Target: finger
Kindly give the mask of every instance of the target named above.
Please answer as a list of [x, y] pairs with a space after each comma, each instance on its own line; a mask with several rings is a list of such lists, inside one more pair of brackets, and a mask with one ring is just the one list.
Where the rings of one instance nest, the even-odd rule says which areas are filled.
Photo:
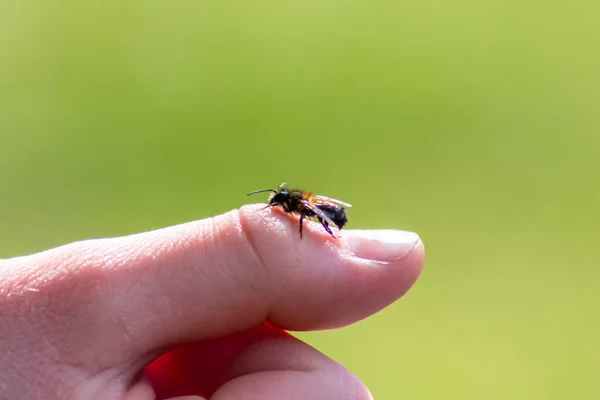
[[315, 224], [308, 224], [304, 239], [298, 238], [298, 220], [275, 210], [261, 210], [262, 206], [247, 206], [217, 217], [126, 237], [80, 242], [12, 262], [12, 267], [24, 269], [31, 265], [47, 265], [46, 269], [24, 285], [33, 290], [24, 294], [32, 297], [32, 311], [36, 309], [35, 298], [49, 311], [42, 316], [33, 311], [31, 318], [35, 324], [56, 326], [55, 317], [69, 315], [69, 322], [54, 332], [58, 349], [85, 348], [92, 339], [96, 347], [108, 350], [105, 355], [139, 356], [154, 349], [180, 342], [212, 338], [247, 329], [267, 320], [284, 329], [301, 330], [337, 327], [359, 320], [389, 304], [407, 291], [419, 275], [423, 259], [423, 246], [416, 234], [398, 231], [346, 231], [339, 240], [332, 239]]
[[167, 399], [170, 400], [203, 400], [205, 399], [199, 396], [177, 396], [179, 397], [174, 397]]
[[261, 341], [249, 347], [236, 361], [232, 368], [232, 379], [219, 388], [211, 398], [213, 400], [231, 400], [235, 399], [246, 400], [278, 399], [301, 400], [307, 399], [322, 400], [336, 399], [359, 400], [373, 400], [365, 386], [352, 374], [341, 366], [307, 345], [293, 338], [280, 338]]
[[[369, 392], [360, 381], [342, 367], [306, 344], [271, 326], [264, 325], [257, 328], [209, 343], [199, 343], [179, 348], [165, 355], [148, 367], [148, 373], [156, 391], [157, 399], [163, 399], [175, 396], [194, 394], [213, 399], [263, 399], [267, 398], [290, 399], [325, 399], [338, 398], [364, 400], [371, 399]], [[214, 365], [216, 370], [208, 369], [207, 365]], [[219, 379], [206, 379], [211, 376]]]
[[272, 326], [266, 322], [256, 327], [220, 338], [177, 346], [161, 356], [144, 369], [159, 399], [192, 394], [202, 395], [208, 397], [224, 382], [223, 377], [234, 361], [244, 349], [256, 342], [270, 338], [289, 337], [288, 333]]

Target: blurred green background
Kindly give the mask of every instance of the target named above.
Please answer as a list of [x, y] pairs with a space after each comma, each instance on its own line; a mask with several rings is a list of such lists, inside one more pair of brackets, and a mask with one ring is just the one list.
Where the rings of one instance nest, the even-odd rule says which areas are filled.
[[287, 182], [351, 202], [349, 228], [389, 227], [417, 231], [426, 243], [426, 267], [417, 285], [399, 302], [371, 318], [341, 330], [299, 335], [348, 367], [367, 383], [376, 399], [594, 399], [600, 397], [600, 254], [600, 188], [597, 180], [600, 172], [600, 3], [593, 1], [426, 0], [419, 2], [375, 1], [230, 2], [170, 1], [80, 1], [5, 0], [0, 3], [0, 258], [24, 254], [84, 238], [119, 235], [161, 227], [225, 212], [248, 202], [247, 191]]

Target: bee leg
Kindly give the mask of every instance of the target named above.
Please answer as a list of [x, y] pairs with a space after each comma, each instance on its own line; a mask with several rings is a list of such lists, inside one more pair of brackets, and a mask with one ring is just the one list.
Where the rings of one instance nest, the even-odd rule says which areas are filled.
[[320, 217], [318, 217], [318, 220], [324, 228], [331, 236], [335, 238], [335, 236], [329, 227], [328, 223]]
[[303, 236], [302, 231], [303, 225], [303, 221], [305, 217], [305, 215], [303, 214], [301, 214], [300, 219], [300, 225], [299, 229], [300, 235], [301, 240]]

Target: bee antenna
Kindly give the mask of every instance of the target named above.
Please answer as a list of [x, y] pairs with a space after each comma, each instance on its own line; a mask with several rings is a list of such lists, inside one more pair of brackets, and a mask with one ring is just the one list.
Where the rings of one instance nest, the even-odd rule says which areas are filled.
[[253, 191], [247, 194], [247, 196], [259, 193], [266, 192], [271, 192], [276, 193], [277, 191], [273, 189], [262, 189], [254, 191]]

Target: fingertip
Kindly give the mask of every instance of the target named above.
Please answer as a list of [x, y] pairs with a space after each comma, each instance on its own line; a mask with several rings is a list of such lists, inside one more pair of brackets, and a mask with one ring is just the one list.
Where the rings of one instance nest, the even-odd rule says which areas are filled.
[[387, 230], [355, 230], [346, 232], [344, 247], [352, 259], [356, 259], [358, 264], [362, 261], [364, 266], [375, 266], [375, 268], [362, 268], [363, 279], [368, 278], [373, 284], [366, 289], [376, 292], [382, 308], [395, 301], [409, 291], [420, 276], [424, 263], [424, 245], [417, 233], [407, 231]]
[[422, 243], [417, 233], [408, 231], [394, 230], [345, 230], [342, 237], [342, 242], [345, 249], [357, 257], [376, 261], [389, 262], [401, 260], [414, 251], [418, 251], [417, 247], [422, 246]]
[[299, 233], [299, 221], [296, 215], [280, 212], [276, 209], [265, 209], [263, 204], [243, 205], [239, 210], [240, 219], [247, 228], [249, 239], [264, 244], [280, 247], [283, 243], [278, 241], [282, 239], [291, 240], [286, 243], [292, 246], [294, 251], [313, 251], [310, 249], [324, 244], [338, 252], [351, 255], [358, 258], [379, 262], [391, 262], [400, 261], [411, 254], [412, 260], [421, 265], [424, 253], [423, 243], [416, 232], [389, 229], [373, 230], [365, 230], [355, 229], [338, 231], [335, 239], [322, 229], [321, 225], [306, 219], [303, 224], [304, 237], [300, 238]]
[[387, 279], [388, 286], [395, 286], [398, 298], [408, 291], [419, 277], [424, 263], [424, 244], [417, 233], [408, 231], [392, 230], [349, 230], [344, 233], [342, 247], [351, 257], [379, 264], [381, 275]]
[[423, 265], [424, 249], [422, 241], [416, 233], [396, 230], [342, 230], [338, 239], [334, 239], [316, 223], [305, 222], [303, 239], [298, 236], [298, 217], [273, 210], [260, 210], [260, 206], [253, 205], [240, 208], [240, 216], [248, 236], [264, 267], [273, 278], [274, 303], [270, 313], [270, 321], [281, 328], [294, 330], [327, 329], [350, 324], [371, 314], [395, 301], [410, 289], [420, 274]]

